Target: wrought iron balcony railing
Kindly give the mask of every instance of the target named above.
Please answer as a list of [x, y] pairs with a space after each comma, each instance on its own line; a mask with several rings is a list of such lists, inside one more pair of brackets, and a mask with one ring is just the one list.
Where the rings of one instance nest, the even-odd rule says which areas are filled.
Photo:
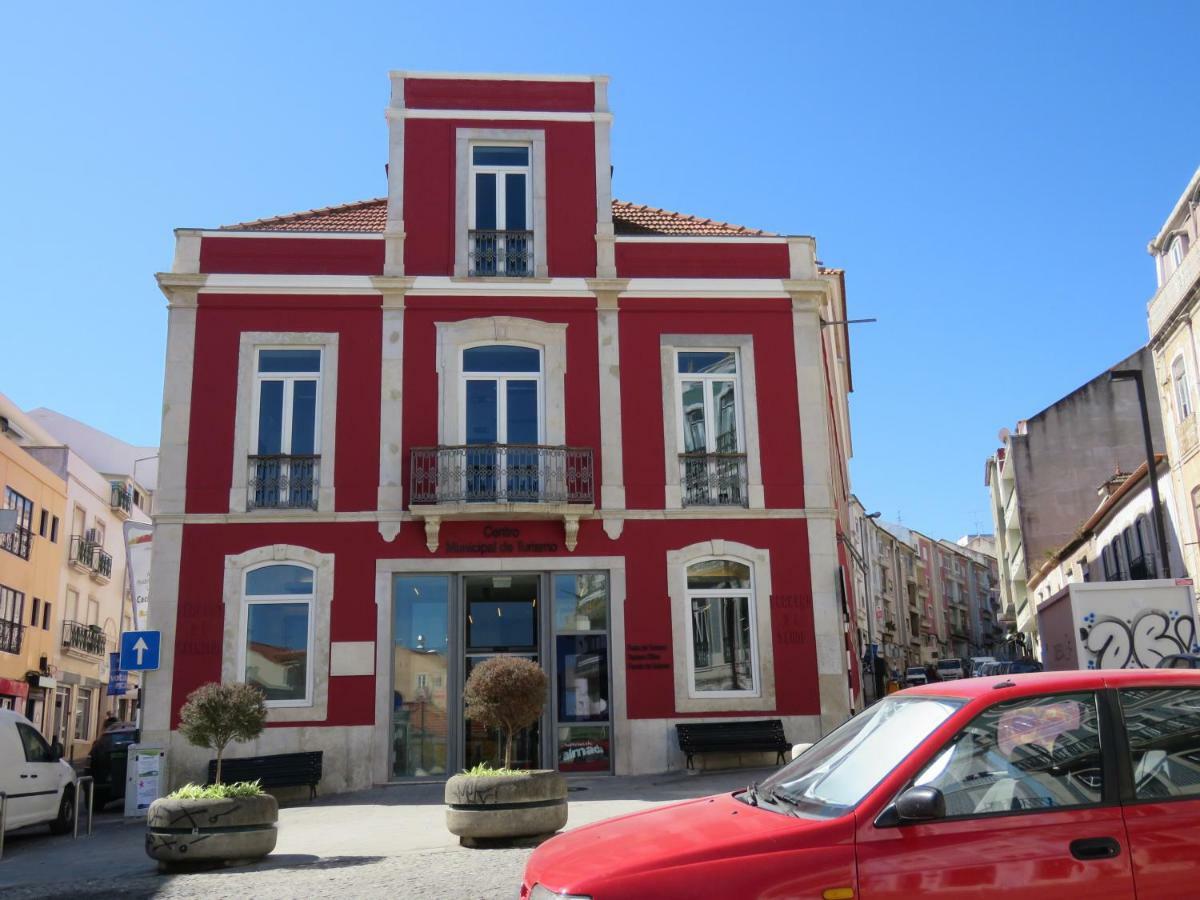
[[90, 571], [94, 566], [94, 557], [99, 546], [86, 535], [72, 535], [69, 551], [69, 562]]
[[123, 512], [126, 516], [132, 514], [133, 500], [132, 490], [128, 486], [118, 482], [112, 482], [111, 486], [110, 507], [115, 511]]
[[681, 497], [684, 506], [748, 506], [747, 473], [746, 455], [742, 453], [679, 453]]
[[30, 556], [33, 535], [31, 530], [18, 524], [13, 532], [0, 535], [0, 548], [14, 554], [23, 559], [28, 560]]
[[526, 277], [535, 275], [533, 231], [525, 230], [472, 230], [468, 232], [469, 252], [469, 276], [495, 276]]
[[107, 581], [111, 579], [112, 567], [112, 555], [97, 546], [93, 558], [92, 574], [94, 579]]
[[63, 626], [62, 643], [64, 647], [89, 655], [102, 658], [107, 650], [107, 638], [103, 631], [96, 627], [73, 621], [65, 621]]
[[592, 449], [557, 446], [504, 444], [482, 444], [413, 448], [411, 455], [410, 505], [467, 502], [547, 503], [590, 504], [595, 502]]
[[318, 509], [320, 455], [256, 455], [249, 458], [247, 509]]
[[0, 652], [15, 654], [20, 654], [24, 627], [22, 623], [5, 620], [0, 620]]

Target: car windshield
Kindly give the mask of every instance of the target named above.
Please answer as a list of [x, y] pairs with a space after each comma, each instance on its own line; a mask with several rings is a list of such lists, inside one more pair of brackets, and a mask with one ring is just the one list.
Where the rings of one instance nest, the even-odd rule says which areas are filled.
[[936, 697], [890, 697], [876, 703], [835, 730], [759, 786], [760, 793], [774, 796], [790, 804], [798, 815], [825, 818], [841, 815], [853, 808], [932, 732], [964, 704], [965, 700]]
[[956, 660], [944, 660], [938, 662], [938, 670], [955, 670], [961, 668], [961, 663]]

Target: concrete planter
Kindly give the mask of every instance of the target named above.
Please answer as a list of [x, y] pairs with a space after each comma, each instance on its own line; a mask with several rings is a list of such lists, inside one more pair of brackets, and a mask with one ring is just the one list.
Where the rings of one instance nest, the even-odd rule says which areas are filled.
[[146, 853], [160, 862], [160, 868], [182, 863], [199, 862], [232, 864], [256, 860], [273, 852], [277, 839], [278, 804], [274, 797], [265, 794], [248, 798], [207, 800], [158, 798], [147, 812]]
[[537, 770], [520, 775], [486, 776], [456, 775], [449, 779], [445, 788], [446, 817], [448, 830], [459, 837], [464, 846], [551, 834], [561, 829], [567, 821], [567, 785], [565, 779], [555, 771]]

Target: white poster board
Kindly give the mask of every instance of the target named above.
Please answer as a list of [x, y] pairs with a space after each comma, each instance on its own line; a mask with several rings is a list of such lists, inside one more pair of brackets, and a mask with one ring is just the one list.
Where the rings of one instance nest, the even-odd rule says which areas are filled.
[[127, 570], [129, 574], [129, 588], [133, 601], [132, 615], [133, 619], [132, 630], [139, 631], [148, 629], [148, 610], [151, 564], [153, 526], [147, 524], [126, 521], [123, 528], [126, 548]]
[[165, 779], [166, 754], [164, 749], [152, 746], [133, 744], [128, 749], [124, 814], [128, 817], [144, 816], [152, 802], [162, 796]]

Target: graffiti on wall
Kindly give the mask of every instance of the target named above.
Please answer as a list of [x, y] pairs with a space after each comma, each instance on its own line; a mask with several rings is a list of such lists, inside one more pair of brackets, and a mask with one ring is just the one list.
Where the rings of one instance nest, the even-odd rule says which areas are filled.
[[1129, 620], [1092, 612], [1082, 617], [1080, 635], [1083, 646], [1090, 656], [1087, 660], [1087, 669], [1154, 668], [1164, 656], [1200, 652], [1193, 618], [1177, 610], [1145, 609]]

